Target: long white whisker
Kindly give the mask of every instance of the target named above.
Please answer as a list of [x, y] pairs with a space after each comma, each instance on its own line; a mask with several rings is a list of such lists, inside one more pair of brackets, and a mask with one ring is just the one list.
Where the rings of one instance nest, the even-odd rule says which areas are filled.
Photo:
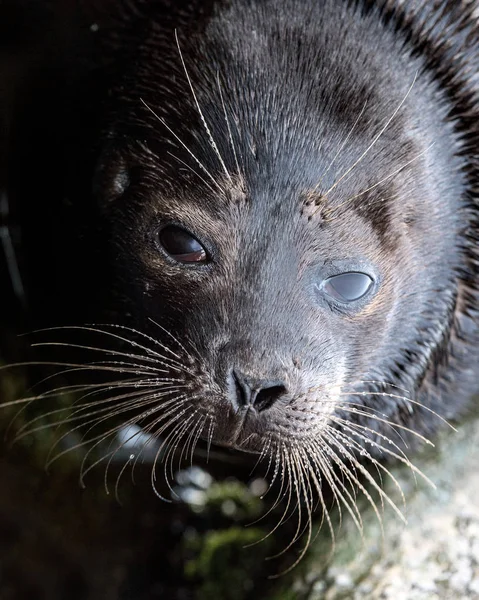
[[399, 111], [402, 107], [408, 97], [414, 86], [417, 78], [417, 71], [412, 82], [404, 97], [396, 108], [391, 116], [386, 122], [384, 126], [374, 138], [370, 145], [366, 149], [361, 155], [329, 189], [328, 189], [324, 195], [325, 196], [329, 195], [346, 176], [358, 165], [374, 146], [386, 130]]
[[169, 126], [164, 119], [159, 116], [141, 97], [140, 100], [144, 105], [155, 117], [175, 138], [183, 147], [194, 160], [205, 174], [206, 174], [218, 189], [221, 190], [221, 188], [219, 184], [213, 176], [202, 163], [197, 157], [179, 137]]
[[169, 150], [167, 153], [179, 162], [186, 168], [202, 181], [209, 189], [213, 194], [216, 194], [217, 192], [206, 179], [205, 179], [194, 169], [184, 161], [180, 158], [171, 152]]
[[219, 72], [217, 72], [217, 83], [219, 91], [224, 114], [229, 136], [230, 143], [234, 157], [238, 175], [241, 176], [242, 173], [240, 168], [237, 154], [232, 133], [224, 99], [221, 85], [219, 76]]
[[313, 192], [317, 191], [321, 184], [324, 178], [334, 164], [339, 155], [344, 148], [347, 142], [354, 131], [360, 119], [363, 114], [367, 104], [366, 100], [359, 114], [351, 128], [348, 134], [340, 146], [333, 158], [324, 172], [321, 176], [318, 182], [314, 188], [313, 187]]
[[232, 178], [225, 164], [214, 139], [209, 128], [199, 103], [195, 92], [187, 69], [185, 63], [179, 42], [177, 30], [175, 28], [175, 38], [180, 58], [195, 103], [202, 122], [204, 126], [207, 136], [212, 147], [219, 160], [220, 163], [226, 175], [231, 182]]

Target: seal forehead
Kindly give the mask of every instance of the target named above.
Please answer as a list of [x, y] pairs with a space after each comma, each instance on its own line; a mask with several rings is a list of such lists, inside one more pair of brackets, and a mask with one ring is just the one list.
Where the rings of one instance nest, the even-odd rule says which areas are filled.
[[[237, 3], [209, 22], [205, 35], [188, 37], [179, 35], [179, 43], [192, 90], [186, 84], [185, 73], [179, 75], [173, 86], [182, 79], [184, 83], [176, 109], [184, 116], [174, 124], [174, 130], [215, 178], [226, 169], [244, 179], [244, 188], [254, 192], [267, 183], [270, 194], [261, 201], [276, 203], [283, 197], [292, 201], [291, 188], [296, 190], [296, 208], [302, 210], [302, 190], [320, 191], [325, 203], [360, 212], [386, 244], [392, 242], [388, 234], [391, 215], [389, 205], [393, 200], [388, 180], [365, 196], [364, 192], [413, 158], [415, 146], [403, 138], [404, 115], [398, 112], [380, 139], [375, 137], [400, 104], [413, 78], [411, 69], [404, 73], [401, 85], [394, 81], [371, 49], [357, 45], [359, 22], [363, 21], [362, 28], [378, 29], [378, 43], [384, 53], [390, 49], [391, 41], [381, 35], [376, 20], [361, 19], [353, 12], [346, 14], [328, 2], [322, 10], [311, 7], [304, 7], [299, 22], [296, 3], [286, 3], [285, 10], [273, 17], [264, 7], [254, 5], [233, 33], [231, 23], [238, 24]], [[328, 34], [337, 37], [333, 52], [329, 51], [330, 39], [318, 36], [323, 20], [330, 27], [335, 21], [329, 13], [335, 13], [340, 26]], [[358, 67], [366, 56], [375, 66], [374, 76]], [[216, 156], [204, 127], [203, 119], [208, 125], [218, 151]], [[361, 159], [349, 175], [349, 170], [367, 148], [369, 143], [375, 147]], [[196, 94], [202, 113], [201, 119], [194, 105], [192, 93]], [[182, 160], [192, 160], [182, 148]], [[305, 20], [303, 12], [311, 12], [310, 19]], [[404, 65], [398, 60], [398, 71], [404, 70]], [[225, 163], [219, 166], [218, 157]]]

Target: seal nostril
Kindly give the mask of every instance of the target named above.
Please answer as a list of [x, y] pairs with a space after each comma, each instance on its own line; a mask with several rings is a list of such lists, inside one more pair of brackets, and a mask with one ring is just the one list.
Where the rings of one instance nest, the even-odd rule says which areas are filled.
[[260, 412], [269, 408], [279, 399], [287, 393], [287, 389], [283, 383], [279, 381], [274, 381], [252, 378], [236, 370], [232, 370], [232, 375], [234, 386], [234, 398], [233, 402], [239, 407], [252, 406]]
[[257, 393], [254, 399], [253, 403], [256, 408], [260, 412], [269, 408], [275, 403], [278, 399], [286, 394], [286, 389], [284, 385], [272, 385], [271, 387], [267, 388], [260, 389]]
[[235, 391], [237, 403], [241, 406], [251, 405], [251, 399], [252, 391], [242, 376], [233, 371], [233, 376], [235, 387]]

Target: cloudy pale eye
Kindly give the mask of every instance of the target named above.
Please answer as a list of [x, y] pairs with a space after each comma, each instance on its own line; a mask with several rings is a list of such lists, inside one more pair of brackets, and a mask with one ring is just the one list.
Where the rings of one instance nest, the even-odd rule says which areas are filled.
[[179, 262], [184, 263], [192, 263], [205, 262], [207, 258], [206, 251], [200, 243], [194, 236], [184, 229], [180, 227], [171, 225], [163, 228], [159, 233], [159, 241], [164, 250], [173, 258]]
[[349, 272], [333, 276], [326, 280], [323, 286], [324, 291], [333, 298], [341, 302], [346, 303], [353, 302], [360, 299], [368, 293], [373, 285], [373, 279], [365, 273], [355, 272]]

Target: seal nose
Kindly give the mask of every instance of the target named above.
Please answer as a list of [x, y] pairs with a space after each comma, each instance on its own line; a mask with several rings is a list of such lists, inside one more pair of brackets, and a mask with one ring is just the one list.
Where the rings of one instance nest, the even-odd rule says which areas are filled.
[[279, 399], [287, 393], [286, 387], [282, 381], [262, 379], [257, 378], [246, 375], [237, 370], [233, 370], [232, 374], [234, 385], [234, 389], [232, 395], [232, 401], [238, 408], [241, 407], [253, 406], [259, 412], [268, 409]]

